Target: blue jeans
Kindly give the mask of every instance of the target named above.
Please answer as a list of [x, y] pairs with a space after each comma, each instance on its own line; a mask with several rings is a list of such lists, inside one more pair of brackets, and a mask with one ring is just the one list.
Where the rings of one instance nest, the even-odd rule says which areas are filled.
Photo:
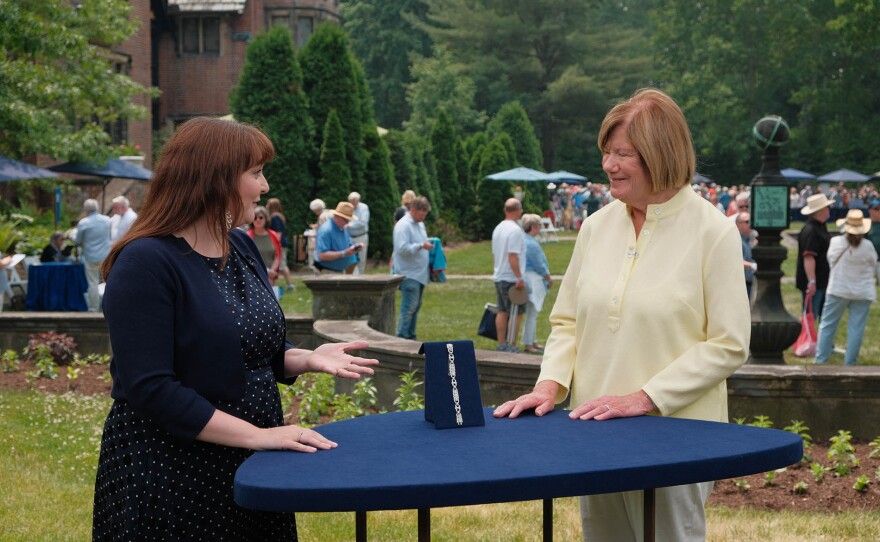
[[401, 293], [400, 314], [398, 319], [397, 336], [409, 339], [416, 339], [416, 326], [418, 313], [422, 304], [424, 285], [413, 279], [406, 278], [401, 284], [400, 289]]
[[834, 340], [839, 322], [845, 310], [848, 308], [847, 341], [845, 360], [845, 365], [856, 365], [866, 325], [871, 302], [867, 300], [851, 300], [827, 294], [825, 301], [823, 316], [819, 324], [816, 363], [823, 364], [827, 362], [833, 349]]

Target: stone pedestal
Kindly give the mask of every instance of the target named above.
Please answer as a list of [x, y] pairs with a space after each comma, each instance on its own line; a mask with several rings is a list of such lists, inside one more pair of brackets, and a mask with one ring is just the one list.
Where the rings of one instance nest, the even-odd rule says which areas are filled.
[[399, 285], [405, 278], [400, 275], [355, 275], [327, 274], [302, 280], [313, 294], [312, 313], [314, 320], [366, 320], [371, 328], [393, 336], [396, 330], [395, 293]]

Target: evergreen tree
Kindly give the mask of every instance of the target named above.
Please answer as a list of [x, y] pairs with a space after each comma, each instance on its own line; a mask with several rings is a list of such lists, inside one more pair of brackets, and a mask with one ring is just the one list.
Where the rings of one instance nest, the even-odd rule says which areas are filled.
[[375, 131], [365, 133], [365, 146], [367, 153], [366, 175], [370, 182], [370, 198], [368, 203], [371, 210], [369, 238], [369, 257], [389, 259], [393, 251], [393, 217], [395, 209], [399, 206], [400, 197], [394, 177], [388, 147]]
[[319, 165], [321, 176], [317, 184], [317, 196], [324, 200], [329, 209], [333, 209], [340, 201], [347, 201], [348, 195], [351, 191], [351, 175], [346, 154], [346, 149], [342, 124], [335, 110], [330, 110], [323, 131], [323, 144], [321, 148]]
[[[491, 139], [502, 133], [506, 133], [510, 136], [513, 146], [516, 166], [521, 166], [541, 170], [541, 152], [540, 145], [533, 126], [520, 102], [513, 101], [504, 104], [496, 115], [489, 123], [487, 127], [487, 136]], [[533, 212], [540, 215], [544, 209], [549, 208], [549, 199], [547, 195], [546, 183], [540, 182], [527, 182], [522, 184], [526, 195], [523, 202], [526, 212]]]
[[516, 153], [514, 158], [518, 166], [536, 169], [541, 168], [541, 154], [540, 145], [533, 126], [525, 110], [519, 101], [512, 101], [504, 104], [497, 113], [487, 125], [487, 135], [489, 139], [493, 139], [502, 132], [506, 132], [511, 138]]
[[314, 182], [309, 169], [309, 164], [315, 154], [313, 145], [314, 129], [308, 110], [308, 100], [302, 89], [302, 73], [293, 48], [291, 32], [287, 26], [275, 25], [268, 32], [258, 35], [248, 46], [246, 59], [239, 83], [230, 95], [230, 108], [236, 119], [258, 125], [265, 131], [275, 146], [276, 158], [265, 167], [265, 175], [270, 184], [270, 196], [280, 198], [291, 231], [302, 231], [313, 219], [308, 203], [314, 189]]
[[326, 23], [318, 26], [299, 54], [303, 72], [304, 88], [310, 100], [310, 110], [316, 126], [325, 126], [330, 110], [335, 110], [342, 125], [345, 145], [345, 152], [348, 162], [352, 186], [362, 186], [364, 176], [365, 156], [363, 145], [363, 102], [358, 89], [358, 82], [344, 30], [336, 24]]
[[506, 133], [502, 133], [489, 142], [482, 154], [479, 171], [479, 182], [477, 190], [479, 202], [480, 232], [481, 238], [490, 238], [494, 229], [504, 218], [504, 202], [513, 195], [514, 182], [508, 181], [497, 181], [486, 179], [488, 175], [514, 167], [512, 158], [506, 149], [513, 144], [503, 140], [511, 138]]
[[461, 214], [458, 222], [461, 230], [469, 240], [474, 240], [478, 239], [479, 226], [477, 200], [477, 196], [475, 186], [471, 180], [471, 176], [468, 168], [469, 158], [464, 141], [458, 140], [456, 147], [457, 161], [456, 163], [458, 171], [460, 194], [460, 204]]
[[431, 133], [431, 146], [436, 168], [436, 175], [440, 188], [440, 193], [443, 208], [453, 215], [461, 216], [462, 211], [461, 190], [458, 175], [455, 128], [445, 110], [441, 109]]
[[406, 141], [415, 166], [416, 184], [418, 187], [417, 195], [423, 195], [427, 197], [431, 203], [432, 207], [430, 218], [438, 216], [441, 210], [442, 203], [439, 197], [434, 180], [434, 163], [430, 151], [429, 146], [422, 138], [408, 134]]
[[407, 137], [404, 132], [397, 130], [389, 130], [383, 138], [389, 150], [391, 163], [395, 177], [398, 190], [400, 194], [407, 190], [412, 190], [419, 195], [420, 192], [417, 176], [416, 167], [413, 158], [410, 146], [407, 142]]
[[431, 151], [430, 141], [422, 138], [417, 138], [416, 141], [418, 147], [418, 151], [422, 156], [425, 172], [425, 177], [426, 181], [423, 184], [425, 188], [425, 195], [431, 197], [432, 207], [432, 212], [438, 217], [443, 210], [443, 205], [442, 192], [437, 174], [437, 166], [435, 158]]
[[[465, 147], [468, 152], [468, 182], [472, 190], [476, 193], [480, 180], [480, 165], [484, 151], [488, 144], [488, 139], [485, 132], [479, 132], [469, 137], [465, 142]], [[479, 203], [477, 198], [477, 205]]]

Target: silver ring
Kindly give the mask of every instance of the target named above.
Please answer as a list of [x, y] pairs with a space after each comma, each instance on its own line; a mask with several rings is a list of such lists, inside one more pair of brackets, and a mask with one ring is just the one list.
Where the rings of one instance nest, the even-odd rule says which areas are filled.
[[300, 443], [301, 442], [301, 438], [304, 432], [300, 432], [296, 440], [296, 442]]
[[611, 411], [611, 407], [607, 404], [604, 405], [604, 406], [606, 410], [606, 412], [610, 412]]

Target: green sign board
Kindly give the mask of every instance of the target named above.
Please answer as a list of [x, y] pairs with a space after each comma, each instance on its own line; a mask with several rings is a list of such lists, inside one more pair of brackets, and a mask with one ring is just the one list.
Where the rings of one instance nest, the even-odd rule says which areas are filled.
[[753, 184], [751, 188], [751, 225], [755, 228], [768, 228], [785, 229], [789, 227], [789, 190], [788, 186], [759, 185]]

